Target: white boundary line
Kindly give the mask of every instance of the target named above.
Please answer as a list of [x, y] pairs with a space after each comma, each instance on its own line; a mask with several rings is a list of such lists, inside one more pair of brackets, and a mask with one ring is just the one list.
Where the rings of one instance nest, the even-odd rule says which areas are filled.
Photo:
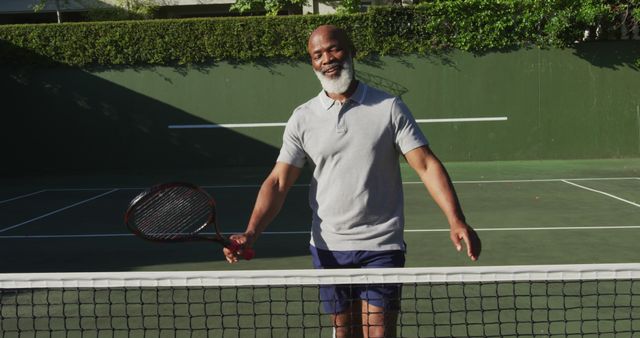
[[[567, 180], [576, 181], [591, 181], [614, 180], [632, 180], [636, 179], [640, 180], [640, 178], [636, 177], [612, 177], [604, 178], [593, 177], [591, 178], [565, 178], [543, 179], [524, 179], [502, 180], [475, 180], [457, 181], [453, 181], [454, 184], [464, 184], [503, 183], [527, 183], [550, 182], [563, 182]], [[404, 182], [404, 184], [422, 184], [422, 182]]]
[[602, 191], [590, 188], [565, 180], [563, 180], [563, 182], [576, 187], [593, 192], [601, 194], [628, 204], [638, 207], [640, 207], [640, 204], [621, 198], [612, 194], [607, 193]]
[[[517, 228], [511, 227], [499, 228], [474, 228], [474, 230], [482, 232], [489, 231], [499, 232], [500, 231], [540, 231], [563, 230], [597, 230], [626, 229], [640, 229], [640, 226], [593, 226], [573, 227], [561, 226], [559, 227], [539, 227]], [[43, 235], [14, 235], [0, 236], [0, 239], [49, 239], [82, 238], [99, 238], [122, 237], [133, 237], [133, 234], [125, 233], [111, 233], [109, 234], [65, 234]], [[273, 231], [261, 233], [263, 235], [310, 235], [310, 231]], [[440, 232], [449, 232], [449, 229], [404, 229], [405, 233]], [[241, 232], [224, 232], [223, 235], [229, 235]], [[205, 235], [213, 235], [213, 233], [202, 233]]]
[[[236, 188], [254, 188], [261, 187], [261, 184], [241, 184], [237, 185], [205, 185], [201, 186], [202, 188], [209, 189], [215, 189]], [[296, 184], [291, 187], [307, 187], [310, 185], [308, 184]]]
[[6, 235], [4, 236], [0, 235], [0, 239], [59, 239], [82, 238], [101, 238], [124, 237], [132, 237], [136, 235], [129, 233], [111, 233], [109, 234], [63, 234], [41, 235]]
[[[548, 182], [564, 182], [565, 180], [576, 181], [588, 181], [611, 180], [640, 180], [640, 177], [617, 177], [599, 178], [564, 178], [542, 179], [527, 179], [505, 180], [469, 180], [453, 181], [454, 184], [475, 184], [508, 183], [525, 183]], [[143, 190], [148, 188], [146, 187], [122, 187], [118, 188], [56, 188], [46, 189], [42, 191], [95, 191], [111, 189], [124, 190]], [[236, 185], [203, 185], [202, 188], [209, 189], [240, 188], [257, 188], [261, 186], [261, 184], [240, 184]], [[420, 181], [404, 181], [403, 185], [424, 184]], [[308, 187], [310, 184], [296, 184], [292, 187]]]
[[[566, 226], [550, 227], [526, 227], [522, 228], [510, 227], [482, 228], [474, 228], [475, 231], [517, 231], [560, 230], [596, 230], [619, 229], [640, 229], [640, 225], [638, 226], [633, 225], [629, 226], [615, 226], [580, 226], [570, 227]], [[263, 232], [262, 235], [287, 235], [310, 234], [310, 231], [284, 231], [280, 232]], [[405, 229], [404, 232], [407, 233], [434, 232], [448, 232], [451, 230], [443, 228], [444, 229]], [[224, 233], [226, 235], [236, 234], [232, 232]]]
[[54, 192], [76, 191], [92, 191], [117, 190], [141, 190], [149, 188], [147, 187], [117, 187], [119, 188], [113, 187], [103, 187], [99, 188], [52, 188], [46, 189], [43, 191]]
[[[502, 180], [469, 180], [453, 181], [454, 184], [480, 184], [503, 183], [529, 183], [552, 182], [564, 182], [568, 180], [575, 181], [592, 181], [615, 180], [640, 180], [640, 178], [634, 177], [611, 177], [607, 178], [564, 178], [542, 179], [524, 179]], [[424, 184], [420, 181], [407, 181], [402, 183], [409, 185], [413, 184]]]
[[[557, 227], [538, 227], [516, 228], [511, 227], [499, 228], [474, 228], [474, 230], [479, 231], [536, 231], [543, 230], [541, 231], [560, 230], [599, 230], [622, 229], [640, 229], [640, 226], [594, 226], [574, 227], [561, 226]], [[405, 232], [449, 232], [449, 229], [408, 229], [410, 230], [405, 230]]]
[[[221, 124], [200, 124], [168, 125], [168, 129], [209, 129], [232, 128], [252, 128], [275, 127], [282, 127], [286, 126], [286, 122], [276, 122], [274, 123], [243, 123]], [[503, 116], [501, 117], [489, 117], [467, 118], [452, 118], [430, 119], [416, 119], [416, 123], [447, 123], [470, 122], [484, 122], [503, 121], [507, 121], [509, 117]]]
[[211, 129], [234, 128], [249, 128], [272, 127], [281, 127], [286, 126], [286, 123], [280, 122], [275, 123], [260, 123], [226, 124], [202, 124], [180, 125], [168, 125], [168, 129]]
[[486, 122], [503, 121], [507, 121], [508, 117], [504, 116], [502, 117], [490, 117], [468, 118], [452, 118], [430, 119], [416, 119], [416, 123], [444, 123], [467, 122]]
[[41, 190], [34, 192], [22, 195], [8, 199], [0, 201], [0, 205], [1, 204], [9, 202], [23, 198], [31, 196], [42, 193], [48, 191], [45, 189], [43, 190]]
[[117, 191], [119, 189], [114, 189], [98, 195], [73, 204], [53, 211], [37, 217], [31, 219], [11, 226], [1, 229], [0, 228], [0, 233], [16, 228], [29, 223], [49, 216], [63, 211], [71, 208], [88, 202], [104, 196], [113, 192]]

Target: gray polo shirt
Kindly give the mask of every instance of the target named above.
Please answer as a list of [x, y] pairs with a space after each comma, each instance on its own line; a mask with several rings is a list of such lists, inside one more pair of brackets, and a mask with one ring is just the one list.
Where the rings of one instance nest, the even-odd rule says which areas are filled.
[[313, 213], [311, 237], [311, 244], [320, 249], [337, 250], [404, 250], [403, 231], [404, 223], [402, 186], [398, 156], [428, 143], [405, 104], [398, 98], [360, 82], [355, 93], [343, 104], [328, 97], [324, 91], [296, 109], [287, 123], [283, 138], [283, 144], [277, 161], [287, 163], [302, 168], [308, 161], [313, 171], [313, 178], [310, 184], [309, 201]]

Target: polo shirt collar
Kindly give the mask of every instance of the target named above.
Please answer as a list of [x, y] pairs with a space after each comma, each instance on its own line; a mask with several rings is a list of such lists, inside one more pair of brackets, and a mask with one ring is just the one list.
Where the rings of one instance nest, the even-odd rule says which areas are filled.
[[[363, 103], [366, 97], [368, 86], [359, 80], [356, 90], [348, 100], [354, 101], [359, 104]], [[323, 89], [318, 96], [322, 105], [325, 110], [329, 110], [337, 101], [329, 97]]]

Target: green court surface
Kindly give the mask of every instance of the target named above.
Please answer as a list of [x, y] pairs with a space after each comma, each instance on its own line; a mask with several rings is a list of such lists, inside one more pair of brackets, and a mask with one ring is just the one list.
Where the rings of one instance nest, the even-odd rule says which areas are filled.
[[[231, 266], [223, 260], [219, 245], [206, 242], [171, 244], [150, 243], [130, 235], [123, 223], [123, 214], [130, 200], [149, 185], [170, 180], [189, 181], [205, 187], [217, 200], [220, 224], [225, 232], [242, 231], [249, 217], [260, 184], [270, 168], [243, 168], [204, 173], [185, 173], [166, 175], [31, 177], [1, 180], [0, 199], [0, 272], [55, 272], [88, 271], [267, 269], [311, 268], [308, 250], [310, 212], [307, 203], [308, 177], [301, 178], [291, 192], [281, 213], [256, 245], [257, 258]], [[403, 164], [406, 219], [405, 239], [408, 245], [407, 267], [453, 266], [605, 263], [637, 262], [640, 256], [637, 249], [640, 229], [640, 159], [601, 160], [446, 163], [470, 225], [477, 229], [482, 241], [482, 254], [478, 262], [470, 262], [464, 254], [456, 252], [449, 240], [446, 221], [410, 168]]]

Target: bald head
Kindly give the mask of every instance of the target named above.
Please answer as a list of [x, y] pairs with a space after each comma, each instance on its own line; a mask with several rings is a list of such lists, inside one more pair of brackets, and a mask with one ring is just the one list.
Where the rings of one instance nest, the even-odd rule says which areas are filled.
[[352, 43], [346, 31], [333, 25], [323, 25], [316, 28], [311, 34], [308, 41], [308, 51], [311, 56], [313, 50], [316, 49], [325, 42], [330, 41], [334, 42], [340, 46], [343, 49], [347, 50], [352, 57], [355, 51]]

